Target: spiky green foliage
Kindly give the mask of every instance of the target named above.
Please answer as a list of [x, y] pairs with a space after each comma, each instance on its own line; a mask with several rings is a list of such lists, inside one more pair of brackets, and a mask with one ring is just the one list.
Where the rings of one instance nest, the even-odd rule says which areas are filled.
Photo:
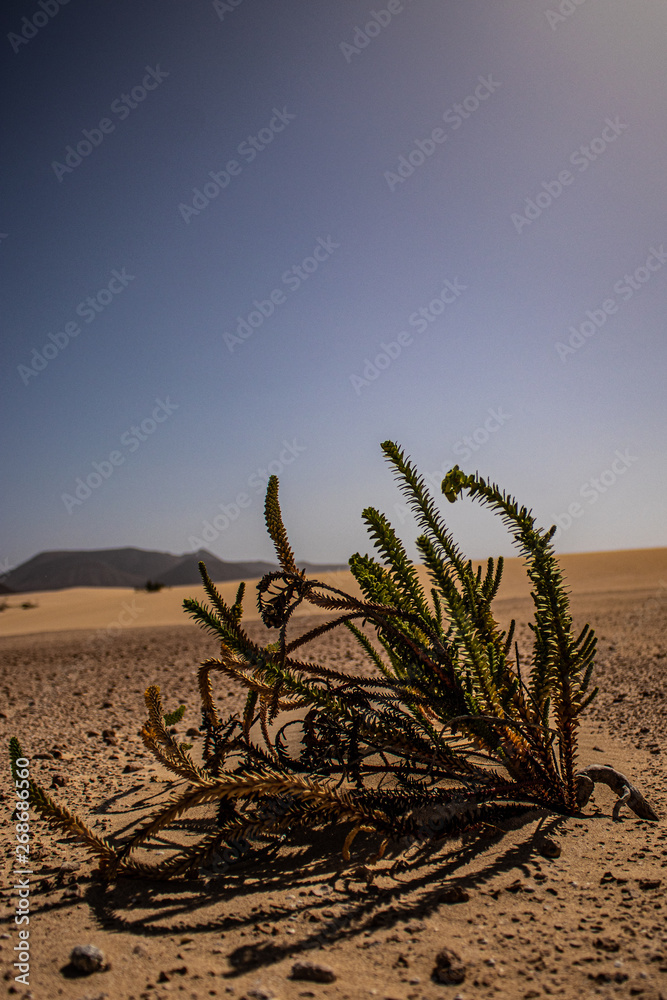
[[[147, 719], [141, 737], [157, 760], [187, 783], [118, 848], [99, 839], [76, 817], [55, 804], [36, 784], [31, 786], [31, 803], [50, 823], [81, 838], [98, 856], [106, 874], [173, 876], [197, 869], [250, 842], [271, 842], [298, 827], [310, 830], [336, 823], [348, 827], [343, 849], [345, 858], [360, 830], [379, 836], [378, 857], [392, 839], [436, 839], [466, 834], [537, 806], [572, 814], [590, 793], [595, 776], [577, 776], [577, 730], [581, 713], [597, 692], [589, 690], [596, 640], [588, 625], [575, 637], [565, 584], [551, 544], [553, 530], [538, 529], [530, 512], [494, 485], [454, 467], [443, 482], [443, 494], [453, 503], [464, 493], [500, 513], [525, 561], [534, 603], [533, 645], [523, 677], [511, 626], [502, 629], [491, 609], [502, 578], [503, 558], [476, 569], [455, 543], [421, 476], [398, 446], [386, 441], [382, 447], [421, 531], [416, 543], [424, 569], [414, 565], [387, 518], [370, 506], [362, 513], [379, 558], [355, 553], [349, 563], [362, 595], [355, 597], [298, 571], [282, 518], [276, 477], [270, 477], [266, 499], [266, 523], [281, 565], [257, 584], [258, 608], [265, 626], [278, 632], [276, 641], [260, 645], [242, 628], [244, 584], [228, 606], [200, 562], [208, 604], [186, 599], [185, 611], [220, 641], [220, 656], [206, 660], [199, 669], [203, 742], [201, 762], [168, 730], [182, 718], [182, 708], [165, 715], [158, 686], [146, 690]], [[217, 809], [204, 838], [156, 866], [137, 860], [135, 852], [178, 823], [188, 810], [208, 805]], [[369, 663], [367, 675], [351, 675], [295, 655], [311, 641], [341, 626], [349, 629]], [[221, 720], [214, 698], [213, 674], [219, 674], [248, 691], [243, 713]], [[288, 630], [295, 610], [302, 603], [333, 615], [298, 637]]]
[[182, 704], [175, 710], [164, 715], [164, 721], [166, 726], [174, 726], [181, 721], [186, 710], [186, 706]]

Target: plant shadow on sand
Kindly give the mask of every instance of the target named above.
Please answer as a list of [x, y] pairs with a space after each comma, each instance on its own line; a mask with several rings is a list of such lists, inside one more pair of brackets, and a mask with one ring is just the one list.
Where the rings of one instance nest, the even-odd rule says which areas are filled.
[[[232, 863], [226, 872], [168, 881], [121, 878], [111, 884], [97, 881], [96, 875], [75, 903], [89, 906], [99, 925], [106, 930], [134, 934], [142, 938], [167, 938], [173, 936], [258, 931], [268, 939], [237, 946], [226, 955], [230, 967], [225, 975], [230, 978], [271, 965], [315, 948], [356, 939], [379, 929], [387, 930], [429, 917], [441, 907], [468, 899], [468, 891], [492, 893], [484, 887], [499, 875], [510, 874], [516, 879], [532, 875], [527, 865], [540, 857], [539, 843], [556, 832], [568, 818], [534, 808], [523, 817], [459, 846], [451, 841], [398, 847], [378, 863], [366, 864], [373, 854], [374, 838], [360, 834], [354, 860], [345, 863], [341, 854], [346, 831], [339, 829], [292, 836], [287, 843], [260, 848]], [[106, 814], [126, 796], [114, 796], [95, 810]], [[180, 846], [165, 838], [161, 844], [166, 848]], [[123, 829], [134, 826], [136, 815]]]

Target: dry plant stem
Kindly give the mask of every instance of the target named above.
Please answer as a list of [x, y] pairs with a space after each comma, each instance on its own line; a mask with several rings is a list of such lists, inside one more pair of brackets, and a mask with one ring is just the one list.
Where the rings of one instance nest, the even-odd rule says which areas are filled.
[[658, 817], [652, 807], [642, 795], [623, 774], [608, 765], [600, 765], [594, 764], [585, 768], [577, 774], [577, 803], [581, 808], [587, 804], [593, 791], [594, 783], [603, 783], [609, 786], [619, 797], [613, 808], [612, 816], [614, 820], [619, 821], [621, 806], [625, 803], [635, 814], [644, 819], [657, 821]]

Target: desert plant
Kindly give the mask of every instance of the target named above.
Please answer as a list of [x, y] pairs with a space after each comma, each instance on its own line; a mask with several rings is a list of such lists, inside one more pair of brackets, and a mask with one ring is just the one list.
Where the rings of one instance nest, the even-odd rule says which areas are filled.
[[[158, 761], [188, 784], [120, 846], [101, 839], [32, 782], [31, 804], [48, 822], [77, 836], [96, 854], [107, 877], [123, 874], [170, 876], [194, 870], [224, 855], [226, 848], [283, 836], [288, 830], [346, 823], [345, 859], [359, 830], [378, 835], [377, 858], [391, 841], [439, 839], [470, 834], [536, 807], [571, 816], [587, 802], [595, 781], [605, 781], [621, 795], [613, 816], [624, 801], [644, 819], [657, 819], [651, 807], [620, 773], [609, 767], [577, 768], [577, 731], [581, 714], [597, 692], [589, 688], [597, 640], [588, 625], [574, 634], [565, 584], [551, 542], [554, 531], [536, 528], [531, 512], [483, 478], [452, 468], [441, 487], [451, 503], [465, 493], [496, 511], [507, 525], [526, 564], [534, 607], [532, 650], [522, 671], [513, 621], [507, 630], [500, 627], [491, 610], [502, 577], [503, 559], [488, 559], [485, 573], [462, 555], [416, 468], [393, 442], [382, 446], [422, 532], [416, 543], [430, 582], [428, 595], [403, 545], [385, 516], [370, 506], [362, 514], [380, 558], [353, 554], [349, 565], [363, 595], [358, 598], [307, 576], [298, 568], [282, 520], [275, 476], [268, 483], [264, 517], [281, 566], [258, 582], [258, 606], [264, 625], [278, 632], [275, 643], [256, 644], [242, 626], [243, 583], [232, 605], [226, 604], [200, 562], [208, 604], [186, 599], [185, 611], [220, 640], [220, 654], [200, 666], [203, 748], [200, 763], [170, 730], [180, 711], [165, 715], [157, 685], [146, 690], [147, 717], [142, 740]], [[215, 803], [216, 817], [205, 825], [205, 837], [156, 866], [137, 860], [134, 851], [180, 820], [189, 809]], [[353, 675], [299, 659], [297, 653], [312, 640], [342, 626], [352, 631], [371, 667], [369, 676]], [[221, 720], [214, 700], [212, 676], [218, 672], [248, 690], [244, 713]], [[291, 637], [290, 622], [295, 609], [303, 602], [334, 616], [299, 636]]]

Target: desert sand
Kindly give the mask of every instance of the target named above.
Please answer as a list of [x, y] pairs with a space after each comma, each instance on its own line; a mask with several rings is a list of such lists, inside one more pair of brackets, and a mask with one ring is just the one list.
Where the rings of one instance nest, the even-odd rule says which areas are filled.
[[[155, 593], [123, 588], [76, 588], [11, 595], [1, 598], [6, 608], [0, 615], [0, 636], [22, 635], [44, 632], [92, 629], [100, 633], [100, 638], [110, 637], [128, 628], [184, 625], [188, 620], [183, 612], [182, 603], [185, 598], [199, 597], [202, 589], [195, 586], [168, 587]], [[562, 555], [560, 562], [574, 594], [667, 589], [667, 548]], [[529, 596], [530, 589], [521, 558], [510, 558], [506, 561], [498, 597], [506, 599]], [[322, 573], [318, 579], [330, 586], [337, 587], [351, 594], [360, 594], [356, 582], [348, 571]], [[245, 620], [257, 620], [256, 580], [246, 580]], [[225, 601], [233, 602], [238, 586], [238, 581], [217, 584]], [[312, 613], [312, 608], [297, 608], [297, 615]], [[419, 567], [422, 583], [427, 581], [426, 571]]]
[[[238, 861], [225, 874], [209, 873], [196, 880], [155, 882], [123, 879], [109, 885], [100, 882], [85, 849], [31, 817], [30, 986], [14, 982], [17, 892], [13, 872], [14, 828], [8, 767], [3, 768], [3, 915], [9, 919], [0, 938], [3, 984], [11, 995], [52, 1000], [156, 1000], [162, 998], [382, 998], [398, 1000], [632, 997], [667, 1000], [667, 669], [667, 550], [563, 556], [576, 626], [589, 621], [600, 637], [596, 676], [602, 693], [587, 711], [581, 734], [580, 764], [611, 763], [640, 787], [661, 817], [658, 823], [643, 821], [623, 809], [619, 823], [612, 820], [613, 794], [600, 785], [581, 816], [567, 818], [536, 812], [494, 840], [436, 843], [427, 849], [397, 849], [373, 866], [368, 860], [377, 844], [370, 835], [356, 838], [350, 864], [342, 861], [340, 831], [288, 841], [272, 859]], [[102, 836], [117, 837], [176, 786], [142, 745], [138, 732], [144, 717], [143, 692], [150, 683], [160, 683], [166, 708], [188, 706], [178, 732], [195, 731], [199, 723], [196, 671], [201, 660], [216, 653], [216, 643], [187, 619], [179, 606], [184, 596], [202, 596], [192, 587], [154, 593], [79, 590], [12, 596], [0, 617], [0, 666], [4, 698], [0, 713], [3, 742], [18, 735], [35, 776], [59, 802], [83, 815]], [[496, 608], [498, 616], [523, 623], [533, 618], [519, 560], [510, 560]], [[361, 666], [358, 645], [342, 630], [314, 643], [309, 656], [343, 670]], [[88, 943], [104, 951], [103, 971], [72, 978], [68, 964], [72, 947]], [[432, 981], [435, 956], [445, 946], [458, 953], [465, 970], [463, 983], [446, 985]], [[304, 960], [333, 969], [333, 982], [292, 979], [293, 963]], [[239, 709], [244, 695], [218, 682], [216, 695], [222, 711]], [[558, 841], [560, 856], [543, 857], [538, 832]], [[249, 616], [257, 619], [252, 586], [247, 601]], [[264, 628], [256, 619], [249, 627], [258, 637]], [[526, 626], [517, 628], [520, 642], [527, 640]], [[226, 597], [233, 597], [235, 585], [224, 585]]]

